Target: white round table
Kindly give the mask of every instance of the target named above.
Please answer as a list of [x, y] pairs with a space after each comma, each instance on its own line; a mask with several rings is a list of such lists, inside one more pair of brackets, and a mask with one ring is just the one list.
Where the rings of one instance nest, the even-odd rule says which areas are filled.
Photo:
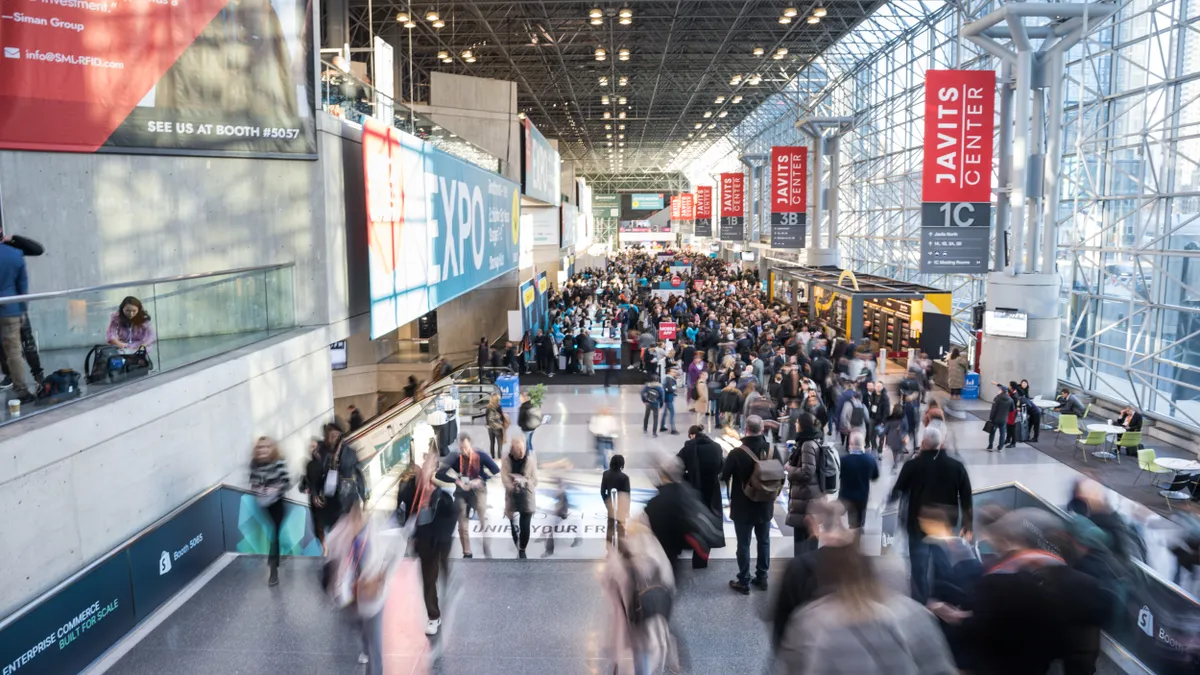
[[[1172, 484], [1177, 474], [1183, 472], [1200, 472], [1200, 462], [1193, 460], [1178, 458], [1156, 458], [1155, 463], [1159, 466], [1173, 471]], [[1159, 494], [1169, 500], [1186, 500], [1191, 498], [1192, 496], [1186, 489], [1173, 491], [1169, 490], [1161, 490]]]
[[[1037, 398], [1032, 399], [1033, 404], [1045, 413], [1055, 410], [1062, 404], [1054, 400], [1049, 400]], [[1042, 430], [1054, 430], [1055, 426], [1047, 422], [1042, 424]], [[1046, 414], [1042, 416], [1048, 420], [1049, 416], [1050, 415]]]
[[1106, 460], [1119, 459], [1118, 455], [1110, 450], [1108, 444], [1108, 436], [1122, 434], [1126, 432], [1125, 428], [1117, 425], [1105, 424], [1093, 424], [1085, 426], [1088, 432], [1097, 431], [1101, 431], [1105, 433], [1106, 439], [1106, 445], [1104, 450], [1098, 450], [1093, 452], [1093, 456]]

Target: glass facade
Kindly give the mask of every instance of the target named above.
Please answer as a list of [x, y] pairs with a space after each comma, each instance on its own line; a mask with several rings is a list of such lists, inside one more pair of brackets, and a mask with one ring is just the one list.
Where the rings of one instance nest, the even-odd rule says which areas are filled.
[[[1119, 11], [1068, 53], [1064, 109], [1055, 113], [1063, 117], [1064, 148], [1057, 224], [1057, 270], [1061, 283], [1061, 380], [1096, 396], [1136, 405], [1155, 416], [1200, 429], [1200, 31], [1200, 0], [1137, 1], [1121, 2]], [[995, 7], [989, 4], [960, 9], [948, 4], [896, 0], [886, 4], [835, 45], [800, 69], [786, 90], [772, 97], [728, 136], [717, 141], [702, 154], [677, 161], [693, 183], [710, 183], [712, 172], [739, 169], [738, 155], [766, 153], [771, 146], [805, 143], [794, 122], [808, 116], [855, 116], [856, 128], [842, 140], [839, 245], [844, 267], [952, 290], [955, 309], [954, 341], [964, 345], [970, 337], [971, 308], [985, 298], [986, 282], [982, 276], [919, 274], [920, 190], [925, 70], [943, 68], [998, 69], [998, 63], [958, 37], [961, 25]]]

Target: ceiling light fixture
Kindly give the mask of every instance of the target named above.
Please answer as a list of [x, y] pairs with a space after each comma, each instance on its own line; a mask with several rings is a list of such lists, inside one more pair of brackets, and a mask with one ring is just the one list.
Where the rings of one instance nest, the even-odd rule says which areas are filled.
[[783, 14], [784, 17], [792, 18], [797, 16], [798, 12], [796, 8], [792, 7], [787, 7], [789, 8], [784, 9]]
[[736, 74], [731, 78], [730, 83], [733, 86], [737, 86], [742, 80], [742, 74]]
[[628, 83], [628, 77], [624, 76], [621, 76], [618, 80], [618, 86], [626, 86]]
[[589, 11], [589, 17], [594, 19], [603, 17], [603, 11], [598, 8], [594, 8]]
[[703, 124], [701, 123], [695, 123], [694, 128], [698, 130], [702, 128]]
[[473, 56], [473, 55], [464, 59], [466, 63], [475, 63], [477, 59], [476, 58], [477, 57]]
[[603, 114], [603, 118], [606, 119], [611, 119], [611, 112], [607, 111], [606, 110]]
[[710, 111], [706, 111], [703, 113], [703, 117], [707, 119], [708, 118], [712, 117], [712, 112]]
[[732, 105], [733, 104], [739, 104], [743, 99], [744, 98], [740, 95], [735, 95], [731, 100]]
[[599, 77], [599, 82], [600, 86], [607, 86], [608, 84], [608, 77], [606, 76], [603, 76]]
[[396, 19], [397, 23], [408, 23], [410, 20], [409, 14], [402, 12], [397, 14]]
[[436, 29], [442, 29], [445, 25], [445, 21], [439, 19], [432, 22], [432, 27]]
[[416, 22], [410, 18], [403, 24], [406, 29], [412, 29], [416, 27]]
[[775, 60], [780, 60], [784, 58], [788, 53], [788, 49], [780, 47], [774, 54], [772, 58]]
[[625, 124], [619, 124], [618, 127], [619, 130], [625, 130], [626, 126]]
[[604, 126], [605, 130], [610, 130], [612, 129], [612, 125], [610, 124], [605, 124]]
[[706, 133], [708, 132], [705, 132], [701, 134], [701, 138], [706, 138], [708, 134]]
[[754, 57], [760, 57], [764, 55], [765, 51], [764, 47], [758, 46], [759, 47], [754, 47], [753, 52]]
[[449, 57], [449, 52], [445, 50], [440, 50], [437, 54], [437, 59], [444, 61]]
[[629, 8], [622, 8], [618, 13], [619, 18], [632, 18], [632, 10]]
[[440, 18], [437, 12], [430, 10], [425, 16], [426, 21], [431, 22], [438, 21]]
[[594, 52], [594, 56], [596, 61], [602, 61], [606, 60], [607, 56], [607, 51], [601, 47], [597, 47]]
[[527, 117], [525, 113], [523, 112], [519, 112], [517, 116], [519, 120], [520, 119], [523, 120]]
[[622, 111], [618, 113], [618, 119], [625, 119], [627, 114], [623, 111]]
[[715, 104], [721, 104], [725, 102], [726, 98], [725, 96], [721, 95], [717, 96], [715, 100]]
[[618, 104], [622, 105], [626, 105], [627, 103], [627, 97], [621, 95], [618, 99]]
[[618, 59], [621, 61], [628, 61], [630, 57], [630, 50], [626, 48], [623, 48], [618, 51]]
[[[689, 138], [694, 137], [694, 132], [689, 132], [688, 135]], [[683, 145], [685, 146], [687, 145], [687, 141], [683, 141]]]
[[811, 25], [820, 24], [820, 18], [814, 15], [807, 18], [807, 23]]
[[592, 17], [589, 21], [591, 25], [598, 26], [603, 24], [603, 18], [599, 17]]
[[827, 14], [827, 10], [823, 7], [817, 6], [813, 11], [813, 15], [820, 18], [824, 18]]
[[619, 140], [623, 140], [625, 137], [625, 135], [623, 134], [618, 134], [618, 138]]
[[751, 86], [756, 86], [761, 83], [762, 79], [760, 75], [756, 74], [751, 76], [747, 83]]
[[786, 25], [791, 23], [792, 19], [786, 16], [782, 16], [778, 19], [778, 23]]
[[621, 17], [618, 21], [619, 24], [624, 25], [629, 25], [633, 22], [631, 17]]
[[610, 103], [610, 99], [608, 95], [603, 95], [601, 98], [601, 102], [603, 105], [607, 105]]
[[461, 57], [465, 60], [473, 59], [474, 57], [472, 51], [468, 49], [461, 52]]
[[722, 110], [719, 114], [718, 112], [718, 118], [724, 118], [728, 115], [728, 111], [727, 111]]
[[606, 139], [612, 139], [613, 135], [611, 133], [607, 133], [609, 134], [606, 134]]

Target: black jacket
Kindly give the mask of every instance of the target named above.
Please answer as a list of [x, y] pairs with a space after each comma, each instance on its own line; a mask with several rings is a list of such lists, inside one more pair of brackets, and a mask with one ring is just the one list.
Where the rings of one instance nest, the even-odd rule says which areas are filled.
[[530, 418], [533, 409], [533, 405], [532, 401], [525, 401], [520, 405], [518, 413], [518, 426], [524, 431], [530, 431], [537, 428], [537, 425], [530, 426], [531, 419]]
[[683, 464], [684, 472], [684, 480], [699, 492], [701, 501], [718, 514], [721, 510], [720, 475], [724, 460], [722, 447], [702, 432], [686, 442], [677, 455]]
[[[452, 539], [458, 520], [458, 509], [455, 500], [444, 490], [432, 486], [427, 505], [433, 509], [433, 519], [428, 523], [416, 526], [413, 535], [414, 539], [431, 543], [444, 544]], [[397, 513], [399, 522], [406, 522], [407, 518], [415, 516], [416, 480], [415, 476], [410, 478], [400, 485], [397, 496]]]
[[678, 483], [665, 483], [659, 487], [656, 495], [647, 502], [644, 512], [651, 528], [668, 558], [674, 562], [688, 545], [684, 539], [691, 531], [690, 516], [687, 510], [689, 503], [694, 506], [694, 497], [683, 493], [694, 489], [690, 485]]
[[741, 413], [744, 401], [742, 394], [736, 390], [725, 389], [721, 393], [718, 400], [718, 411], [724, 413]]
[[796, 610], [809, 602], [827, 594], [831, 589], [818, 585], [817, 570], [821, 559], [830, 552], [828, 548], [819, 548], [814, 551], [809, 551], [789, 561], [773, 609], [772, 643], [774, 650], [778, 648], [790, 619]]
[[884, 422], [891, 413], [891, 407], [889, 394], [885, 389], [877, 394], [872, 392], [862, 399], [872, 422], [878, 425], [883, 424]]
[[1008, 416], [1013, 408], [1013, 401], [1006, 391], [996, 396], [993, 400], [988, 420], [997, 426], [1006, 425]]
[[[774, 502], [758, 502], [750, 500], [743, 492], [743, 486], [749, 479], [753, 471], [755, 462], [744, 450], [739, 448], [731, 452], [726, 458], [720, 477], [721, 482], [729, 482], [730, 508], [730, 517], [732, 521], [753, 524], [767, 523], [771, 520], [774, 508]], [[742, 440], [744, 446], [762, 457], [778, 455], [764, 436], [746, 436]]]
[[905, 524], [910, 537], [922, 537], [918, 519], [921, 508], [927, 506], [946, 506], [959, 509], [960, 524], [967, 529], [971, 528], [973, 503], [972, 491], [969, 477], [963, 464], [940, 450], [924, 450], [905, 463], [893, 488], [889, 502], [894, 502], [902, 496], [907, 496]]

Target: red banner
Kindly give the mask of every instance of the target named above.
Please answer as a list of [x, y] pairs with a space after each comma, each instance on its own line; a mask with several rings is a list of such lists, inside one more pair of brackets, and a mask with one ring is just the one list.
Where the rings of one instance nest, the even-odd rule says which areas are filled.
[[680, 195], [680, 203], [681, 219], [685, 221], [695, 220], [696, 216], [695, 194], [690, 193], [685, 193]]
[[722, 173], [720, 177], [721, 190], [720, 195], [720, 217], [740, 217], [744, 215], [745, 211], [744, 199], [745, 195], [745, 177], [743, 173]]
[[367, 117], [364, 121], [362, 136], [362, 148], [369, 246], [374, 250], [386, 273], [390, 274], [395, 270], [397, 259], [397, 234], [404, 220], [405, 195], [403, 186], [401, 150], [398, 130]]
[[773, 147], [771, 151], [771, 213], [804, 213], [807, 209], [807, 147]]
[[695, 199], [695, 219], [708, 219], [712, 217], [712, 186], [700, 186], [696, 188]]
[[996, 79], [994, 71], [932, 70], [926, 72], [925, 91], [925, 127], [922, 202], [990, 203], [993, 150], [994, 115]]
[[681, 199], [677, 196], [670, 196], [670, 219], [674, 221], [681, 219]]
[[673, 322], [664, 321], [659, 323], [658, 332], [658, 336], [659, 340], [675, 340], [677, 333], [677, 324]]

